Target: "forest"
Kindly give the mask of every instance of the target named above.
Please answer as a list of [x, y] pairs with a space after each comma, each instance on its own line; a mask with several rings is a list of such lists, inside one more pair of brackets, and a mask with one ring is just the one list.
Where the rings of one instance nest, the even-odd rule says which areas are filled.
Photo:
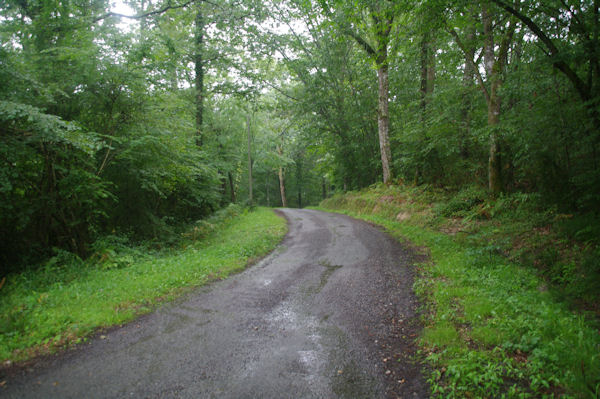
[[380, 181], [440, 187], [450, 190], [482, 189], [494, 196], [516, 192], [534, 195], [543, 205], [564, 213], [596, 214], [600, 200], [598, 95], [600, 70], [598, 5], [592, 1], [511, 2], [507, 1], [249, 1], [128, 1], [128, 15], [112, 11], [108, 1], [26, 1], [7, 1], [1, 8], [0, 90], [1, 144], [1, 260], [4, 270], [15, 270], [63, 251], [89, 257], [97, 238], [112, 234], [138, 240], [172, 236], [181, 223], [202, 218], [231, 202], [300, 207], [316, 203], [332, 192], [363, 188]]
[[[4, 0], [0, 6], [0, 293], [6, 277], [50, 267], [59, 263], [103, 259], [116, 248], [143, 245], [160, 249], [176, 243], [194, 225], [206, 226], [217, 215], [248, 207], [312, 207], [331, 196], [364, 189], [400, 191], [436, 202], [435, 215], [480, 225], [489, 223], [489, 233], [515, 237], [515, 230], [502, 230], [493, 213], [506, 204], [506, 213], [536, 224], [526, 228], [546, 237], [545, 228], [559, 230], [540, 250], [517, 254], [552, 284], [568, 288], [562, 295], [578, 308], [598, 314], [597, 298], [600, 280], [600, 3], [596, 0], [218, 0]], [[505, 243], [489, 250], [503, 253]]]

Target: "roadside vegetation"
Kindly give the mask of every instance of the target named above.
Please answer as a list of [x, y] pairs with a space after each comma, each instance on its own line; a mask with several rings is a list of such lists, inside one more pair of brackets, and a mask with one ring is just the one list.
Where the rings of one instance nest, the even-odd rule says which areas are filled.
[[242, 269], [270, 251], [278, 244], [287, 230], [285, 220], [267, 208], [257, 208], [252, 211], [233, 205], [218, 212], [213, 216], [193, 224], [180, 234], [179, 240], [166, 247], [157, 242], [146, 242], [132, 247], [123, 237], [112, 236], [96, 241], [94, 254], [85, 261], [70, 252], [60, 252], [42, 265], [7, 276], [0, 291], [0, 359], [7, 365], [79, 343], [96, 330], [125, 322], [151, 310], [159, 303], [181, 295], [190, 289], [227, 276]]
[[[214, 214], [232, 204], [300, 207], [316, 203], [336, 193], [363, 189], [382, 181], [388, 185], [332, 198], [323, 206], [351, 211], [370, 218], [431, 251], [431, 264], [421, 265], [423, 275], [415, 289], [430, 303], [423, 350], [433, 367], [431, 382], [437, 395], [455, 397], [599, 395], [598, 336], [594, 322], [599, 312], [600, 232], [600, 6], [597, 0], [549, 0], [530, 2], [506, 0], [227, 0], [79, 1], [7, 0], [0, 2], [0, 305], [1, 358], [28, 358], [27, 348], [53, 348], [81, 338], [94, 328], [126, 320], [183, 286], [194, 286], [221, 274], [205, 266], [198, 257], [209, 252], [199, 241]], [[92, 308], [70, 309], [78, 300]], [[103, 301], [106, 294], [108, 307], [89, 311]], [[191, 231], [181, 228], [204, 218]], [[226, 263], [223, 273], [242, 266]], [[403, 181], [415, 188], [389, 185]], [[113, 284], [130, 284], [121, 292]], [[219, 237], [220, 227], [207, 237]], [[214, 241], [216, 248], [228, 241]]]
[[425, 328], [420, 339], [421, 352], [430, 367], [428, 378], [434, 396], [451, 398], [482, 397], [530, 398], [545, 397], [597, 398], [600, 394], [600, 341], [598, 318], [600, 287], [599, 235], [589, 215], [560, 214], [555, 209], [542, 206], [540, 199], [534, 195], [517, 194], [491, 199], [482, 189], [470, 188], [451, 193], [429, 187], [379, 186], [335, 196], [322, 202], [321, 208], [347, 213], [383, 226], [394, 236], [415, 246], [415, 250], [429, 254], [427, 262], [415, 265], [420, 274], [413, 287], [422, 301]]

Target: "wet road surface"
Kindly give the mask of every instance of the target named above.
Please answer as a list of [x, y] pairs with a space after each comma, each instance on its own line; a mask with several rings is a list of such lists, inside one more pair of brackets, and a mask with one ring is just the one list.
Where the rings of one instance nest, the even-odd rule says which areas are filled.
[[419, 328], [415, 315], [416, 303], [412, 291], [411, 254], [389, 236], [369, 224], [340, 215], [310, 210], [283, 209], [282, 213], [289, 221], [289, 233], [279, 248], [264, 260], [238, 275], [205, 287], [120, 328], [113, 329], [72, 350], [41, 360], [23, 369], [15, 370], [5, 377], [7, 386], [0, 388], [0, 397], [13, 398], [326, 398], [419, 398], [428, 396], [420, 366], [412, 358], [415, 349], [413, 342]]

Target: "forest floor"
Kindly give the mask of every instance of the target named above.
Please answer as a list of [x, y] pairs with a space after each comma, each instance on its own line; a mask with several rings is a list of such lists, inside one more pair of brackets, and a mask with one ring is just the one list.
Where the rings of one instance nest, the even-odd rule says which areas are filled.
[[428, 388], [421, 373], [422, 367], [415, 359], [415, 339], [421, 328], [416, 311], [418, 305], [412, 292], [414, 254], [381, 230], [367, 223], [344, 216], [311, 210], [281, 210], [289, 222], [289, 233], [279, 249], [259, 263], [239, 274], [191, 292], [186, 296], [124, 326], [104, 331], [89, 342], [70, 351], [40, 360], [29, 368], [13, 369], [6, 377], [2, 397], [14, 398], [43, 397], [142, 397], [297, 398], [301, 397], [340, 398], [428, 397]]
[[556, 210], [539, 207], [535, 199], [522, 194], [491, 199], [479, 190], [468, 189], [452, 194], [426, 187], [387, 186], [379, 185], [360, 191], [337, 195], [322, 202], [321, 209], [345, 213], [383, 226], [389, 233], [421, 253], [427, 260], [413, 264], [417, 274], [414, 289], [424, 305], [422, 310], [424, 327], [420, 340], [420, 352], [429, 366], [428, 381], [435, 396], [456, 398], [505, 397], [524, 398], [553, 397], [598, 398], [600, 394], [600, 333], [598, 319], [598, 302], [600, 275], [597, 227], [588, 215], [561, 215]]

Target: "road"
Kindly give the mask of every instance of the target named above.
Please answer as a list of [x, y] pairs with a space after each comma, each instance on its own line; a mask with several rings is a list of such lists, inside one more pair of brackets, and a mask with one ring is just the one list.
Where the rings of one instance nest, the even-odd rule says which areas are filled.
[[351, 398], [425, 398], [427, 390], [418, 362], [413, 360], [415, 335], [419, 332], [416, 301], [412, 293], [411, 253], [378, 228], [345, 216], [311, 210], [283, 209], [282, 213], [289, 221], [289, 233], [277, 250], [257, 264], [230, 278], [204, 287], [124, 326], [102, 332], [85, 344], [9, 373], [5, 387], [0, 389], [0, 397], [15, 398]]

